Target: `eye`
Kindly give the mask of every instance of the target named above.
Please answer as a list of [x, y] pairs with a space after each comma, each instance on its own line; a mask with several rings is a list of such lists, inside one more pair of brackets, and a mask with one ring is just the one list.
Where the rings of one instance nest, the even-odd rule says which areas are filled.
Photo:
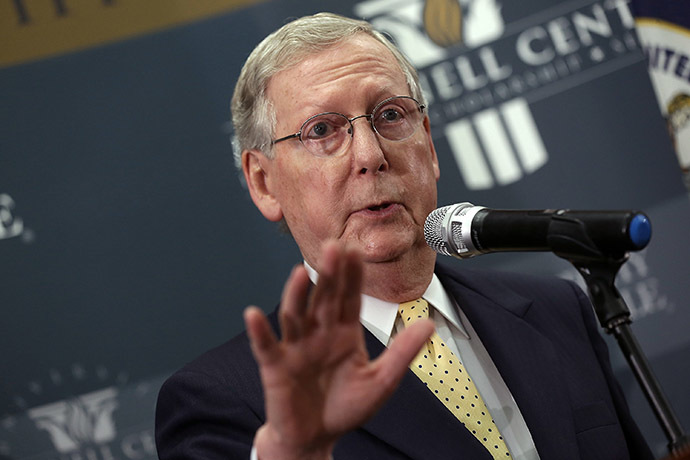
[[334, 128], [331, 124], [324, 120], [316, 120], [308, 125], [304, 131], [303, 129], [302, 136], [305, 138], [313, 140], [320, 139], [327, 137], [334, 132]]
[[406, 108], [400, 105], [396, 104], [388, 104], [383, 107], [379, 108], [375, 116], [375, 120], [374, 120], [376, 124], [393, 124], [403, 122], [407, 118], [408, 114]]
[[336, 114], [320, 114], [310, 119], [303, 125], [301, 136], [303, 140], [322, 140], [338, 134], [347, 124], [347, 119], [340, 115]]
[[409, 137], [419, 125], [421, 120], [421, 111], [419, 106], [415, 100], [409, 97], [400, 96], [387, 99], [377, 106], [373, 115], [373, 124], [378, 134], [387, 139], [392, 140], [403, 140]]
[[400, 113], [397, 109], [391, 108], [384, 110], [380, 117], [384, 119], [385, 120], [391, 122], [396, 121], [402, 117], [404, 116], [404, 115]]
[[316, 123], [309, 129], [310, 137], [323, 137], [327, 135], [332, 128], [329, 124], [323, 121], [319, 121], [321, 122]]

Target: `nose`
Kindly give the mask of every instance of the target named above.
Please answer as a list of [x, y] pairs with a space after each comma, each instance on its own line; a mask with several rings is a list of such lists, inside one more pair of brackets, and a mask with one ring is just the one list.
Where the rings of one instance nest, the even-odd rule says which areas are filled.
[[[365, 174], [370, 173], [374, 174], [385, 171], [389, 168], [387, 159], [381, 145], [380, 138], [375, 132], [371, 123], [371, 116], [364, 115], [353, 118], [351, 121], [354, 130], [351, 147], [354, 165], [359, 174]], [[364, 118], [368, 123], [360, 123], [357, 129], [354, 129], [354, 123], [359, 118]]]

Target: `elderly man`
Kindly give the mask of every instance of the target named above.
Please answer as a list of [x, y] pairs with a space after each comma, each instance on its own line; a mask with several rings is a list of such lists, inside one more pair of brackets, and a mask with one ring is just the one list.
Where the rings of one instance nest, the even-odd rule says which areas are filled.
[[517, 275], [454, 271], [436, 265], [435, 254], [425, 243], [422, 224], [436, 205], [436, 185], [440, 172], [416, 72], [399, 51], [367, 23], [324, 13], [294, 20], [265, 39], [249, 57], [241, 73], [233, 99], [233, 118], [242, 154], [242, 168], [254, 204], [268, 220], [285, 222], [305, 258], [287, 280], [278, 312], [268, 317], [253, 306], [244, 312], [247, 332], [192, 362], [168, 380], [161, 390], [157, 411], [157, 441], [160, 459], [201, 458], [334, 459], [603, 459], [652, 458], [612, 376], [605, 346], [599, 336], [587, 298], [570, 282]]

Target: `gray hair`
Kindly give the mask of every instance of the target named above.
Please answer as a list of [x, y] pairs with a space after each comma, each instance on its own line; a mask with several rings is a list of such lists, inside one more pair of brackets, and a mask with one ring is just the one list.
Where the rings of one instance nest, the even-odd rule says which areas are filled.
[[272, 159], [273, 151], [271, 142], [274, 136], [276, 117], [271, 103], [266, 96], [266, 88], [271, 78], [277, 73], [299, 63], [301, 59], [335, 45], [356, 34], [363, 33], [373, 37], [391, 51], [406, 78], [411, 95], [421, 103], [425, 104], [417, 73], [413, 66], [389, 40], [365, 21], [357, 20], [330, 13], [320, 13], [312, 16], [306, 16], [288, 23], [265, 38], [252, 52], [243, 66], [235, 88], [232, 100], [232, 121], [235, 133], [233, 145], [236, 162], [241, 168], [239, 157], [244, 150], [257, 149]]

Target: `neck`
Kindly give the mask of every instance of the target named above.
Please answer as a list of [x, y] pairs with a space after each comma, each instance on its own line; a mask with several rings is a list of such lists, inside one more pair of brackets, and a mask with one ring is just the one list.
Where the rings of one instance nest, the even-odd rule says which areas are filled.
[[403, 257], [390, 261], [374, 263], [365, 263], [364, 268], [363, 293], [382, 300], [398, 303], [420, 298], [426, 290], [430, 283], [433, 275], [436, 258], [436, 253], [427, 246], [424, 250], [418, 251], [415, 257]]

